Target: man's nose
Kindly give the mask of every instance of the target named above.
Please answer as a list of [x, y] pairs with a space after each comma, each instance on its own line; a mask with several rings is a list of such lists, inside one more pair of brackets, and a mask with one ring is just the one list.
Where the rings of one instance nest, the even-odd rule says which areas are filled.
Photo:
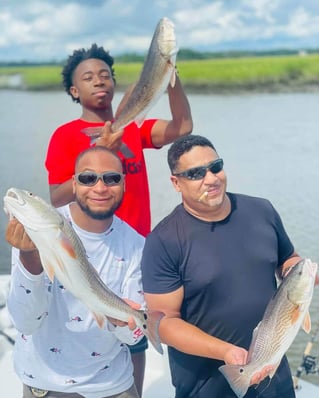
[[98, 75], [96, 75], [93, 77], [93, 81], [95, 85], [102, 85], [104, 84], [104, 80]]

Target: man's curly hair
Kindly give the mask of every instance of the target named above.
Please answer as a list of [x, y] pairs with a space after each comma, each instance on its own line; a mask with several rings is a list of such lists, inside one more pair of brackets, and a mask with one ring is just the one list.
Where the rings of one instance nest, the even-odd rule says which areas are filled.
[[83, 49], [75, 50], [72, 55], [69, 56], [65, 65], [62, 71], [63, 83], [66, 92], [71, 96], [73, 101], [78, 103], [81, 101], [77, 98], [74, 98], [70, 92], [70, 89], [73, 84], [72, 81], [73, 72], [80, 63], [85, 60], [94, 58], [95, 59], [99, 59], [105, 62], [110, 68], [114, 82], [115, 82], [115, 74], [113, 66], [114, 60], [112, 56], [102, 47], [98, 47], [95, 43], [88, 49]]

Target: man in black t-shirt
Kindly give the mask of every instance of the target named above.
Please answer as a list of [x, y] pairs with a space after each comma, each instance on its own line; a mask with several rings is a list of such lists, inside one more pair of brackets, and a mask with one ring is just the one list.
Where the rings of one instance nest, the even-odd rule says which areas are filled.
[[[262, 318], [265, 308], [277, 288], [276, 279], [286, 268], [296, 264], [300, 259], [286, 233], [279, 215], [268, 200], [226, 192], [227, 179], [223, 167], [223, 162], [210, 141], [201, 136], [191, 135], [177, 140], [168, 150], [168, 162], [172, 173], [171, 180], [175, 189], [182, 194], [182, 203], [175, 208], [172, 213], [162, 220], [147, 237], [142, 260], [142, 276], [146, 302], [149, 309], [162, 311], [167, 315], [160, 323], [160, 333], [162, 341], [169, 346], [169, 357], [172, 380], [176, 390], [176, 398], [232, 398], [237, 397], [218, 368], [224, 364], [245, 364], [254, 328]], [[290, 398], [295, 396], [290, 370], [285, 356], [271, 381], [267, 377], [275, 368], [267, 366], [252, 376], [251, 385], [258, 384], [258, 388], [250, 387], [245, 397], [271, 397]]]

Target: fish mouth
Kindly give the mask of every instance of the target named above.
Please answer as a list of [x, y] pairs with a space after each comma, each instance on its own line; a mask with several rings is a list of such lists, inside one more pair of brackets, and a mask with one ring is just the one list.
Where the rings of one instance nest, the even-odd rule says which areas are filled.
[[7, 216], [11, 219], [13, 218], [13, 208], [14, 208], [18, 205], [19, 207], [25, 205], [25, 202], [23, 198], [17, 192], [15, 188], [10, 188], [9, 190], [8, 188], [6, 195], [3, 200], [4, 201], [4, 205], [3, 209]]
[[18, 194], [14, 188], [9, 188], [7, 192], [6, 197], [14, 199], [19, 205], [23, 205], [25, 204], [25, 200], [19, 195]]

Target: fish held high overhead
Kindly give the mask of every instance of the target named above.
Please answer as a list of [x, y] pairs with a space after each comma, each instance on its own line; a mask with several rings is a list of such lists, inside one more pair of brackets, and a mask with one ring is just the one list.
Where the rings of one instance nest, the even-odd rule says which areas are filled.
[[131, 308], [125, 301], [110, 290], [104, 283], [93, 266], [88, 261], [83, 244], [67, 220], [52, 206], [39, 197], [25, 190], [9, 188], [4, 198], [4, 209], [10, 217], [15, 217], [24, 227], [26, 232], [37, 248], [40, 255], [42, 266], [52, 282], [55, 276], [63, 286], [90, 310], [99, 326], [103, 327], [107, 316], [125, 322], [132, 316], [138, 327], [148, 338], [158, 352], [163, 353], [158, 332], [159, 323], [163, 315], [159, 312], [150, 312]]
[[314, 285], [318, 266], [309, 259], [306, 259], [299, 262], [288, 271], [276, 292], [268, 304], [265, 311], [263, 318], [254, 331], [252, 341], [249, 348], [248, 359], [246, 365], [223, 365], [219, 369], [225, 377], [236, 395], [240, 398], [245, 395], [249, 387], [252, 376], [266, 366], [272, 366], [274, 369], [270, 376], [271, 379], [276, 371], [280, 363], [282, 358], [294, 340], [301, 326], [308, 333], [310, 332], [311, 324], [308, 310], [312, 299]]
[[[175, 84], [176, 73], [175, 68], [176, 57], [178, 51], [173, 22], [164, 16], [158, 23], [152, 38], [150, 46], [139, 78], [134, 87], [125, 94], [116, 113], [115, 120], [112, 126], [113, 133], [121, 130], [133, 121], [139, 126], [143, 123], [147, 113], [157, 102], [167, 88], [169, 84], [173, 87]], [[90, 127], [81, 131], [92, 138], [93, 141], [101, 135], [102, 127]], [[125, 148], [120, 149], [125, 156]]]

